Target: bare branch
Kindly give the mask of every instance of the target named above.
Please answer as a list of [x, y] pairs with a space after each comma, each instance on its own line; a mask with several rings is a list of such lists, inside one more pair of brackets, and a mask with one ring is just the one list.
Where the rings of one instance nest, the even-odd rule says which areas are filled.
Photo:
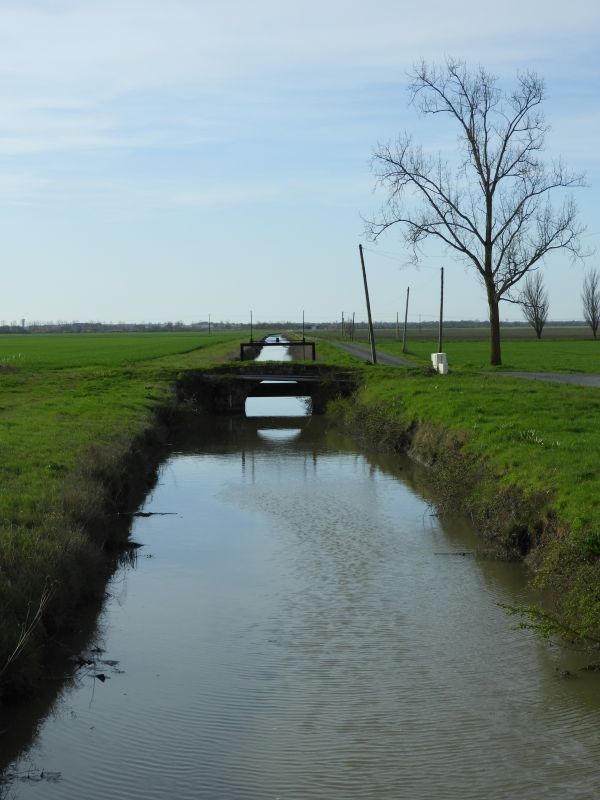
[[541, 338], [542, 332], [548, 316], [549, 302], [548, 295], [544, 285], [542, 275], [538, 272], [527, 275], [524, 283], [524, 287], [519, 299], [525, 318], [534, 329], [539, 340]]
[[386, 200], [377, 218], [368, 223], [367, 232], [374, 240], [398, 223], [404, 229], [404, 239], [418, 261], [421, 246], [429, 237], [442, 243], [475, 270], [484, 283], [490, 309], [492, 336], [492, 363], [500, 363], [498, 302], [510, 296], [512, 287], [556, 250], [565, 249], [576, 259], [584, 256], [579, 239], [585, 228], [577, 223], [577, 208], [568, 196], [558, 210], [552, 207], [549, 195], [585, 185], [583, 175], [568, 171], [561, 162], [547, 165], [541, 159], [548, 127], [541, 111], [545, 90], [543, 80], [531, 71], [519, 75], [513, 92], [502, 92], [496, 77], [481, 67], [470, 72], [464, 62], [448, 58], [443, 66], [418, 63], [411, 76], [410, 100], [422, 115], [446, 115], [458, 125], [461, 163], [453, 168], [440, 157], [427, 157], [406, 133], [394, 143], [377, 146], [371, 164], [379, 187], [386, 191]]
[[592, 269], [585, 277], [581, 296], [582, 300], [584, 319], [591, 328], [594, 338], [597, 339], [597, 331], [600, 324], [600, 275], [597, 269]]

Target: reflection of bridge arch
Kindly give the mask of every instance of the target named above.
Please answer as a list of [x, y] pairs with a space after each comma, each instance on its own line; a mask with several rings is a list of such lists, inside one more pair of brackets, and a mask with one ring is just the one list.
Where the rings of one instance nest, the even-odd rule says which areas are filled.
[[257, 436], [268, 444], [278, 445], [283, 442], [288, 443], [294, 441], [300, 437], [301, 433], [301, 428], [295, 428], [286, 429], [278, 428], [259, 428], [257, 431]]

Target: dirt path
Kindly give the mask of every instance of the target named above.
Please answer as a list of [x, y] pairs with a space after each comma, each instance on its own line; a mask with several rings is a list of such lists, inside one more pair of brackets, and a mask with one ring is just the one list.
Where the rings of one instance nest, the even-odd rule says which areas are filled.
[[[581, 374], [559, 373], [528, 372], [526, 371], [512, 371], [500, 372], [492, 373], [498, 376], [512, 377], [550, 382], [556, 382], [584, 386], [600, 388], [600, 374]], [[481, 373], [485, 375], [491, 373]]]
[[[365, 346], [354, 343], [341, 342], [332, 340], [328, 340], [328, 344], [331, 344], [355, 356], [371, 363], [371, 353], [370, 348]], [[407, 367], [415, 366], [415, 364], [399, 357], [388, 354], [381, 351], [377, 351], [377, 360], [379, 364], [383, 364]]]

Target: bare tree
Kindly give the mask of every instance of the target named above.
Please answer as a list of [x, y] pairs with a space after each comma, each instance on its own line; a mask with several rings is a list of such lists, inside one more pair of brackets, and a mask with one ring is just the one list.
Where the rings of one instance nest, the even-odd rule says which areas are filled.
[[419, 261], [421, 243], [430, 238], [440, 241], [476, 271], [486, 290], [491, 330], [491, 364], [501, 364], [499, 301], [510, 297], [510, 289], [533, 267], [554, 251], [566, 248], [574, 258], [581, 255], [579, 237], [584, 229], [577, 224], [577, 208], [569, 196], [557, 211], [550, 205], [548, 196], [551, 190], [584, 185], [584, 176], [568, 171], [560, 161], [547, 166], [540, 158], [548, 128], [540, 109], [544, 96], [544, 83], [534, 72], [519, 74], [515, 90], [508, 94], [498, 87], [498, 79], [482, 68], [470, 73], [463, 62], [449, 59], [443, 68], [422, 63], [414, 69], [410, 87], [412, 101], [423, 115], [448, 115], [458, 126], [462, 160], [454, 170], [440, 156], [428, 158], [408, 134], [401, 135], [394, 144], [380, 145], [374, 151], [372, 167], [379, 185], [387, 189], [387, 198], [377, 219], [367, 222], [369, 235], [375, 240], [392, 225], [401, 224], [415, 261]]
[[521, 306], [526, 320], [534, 329], [538, 339], [541, 339], [542, 331], [547, 320], [549, 305], [548, 294], [544, 286], [542, 275], [538, 272], [526, 276], [523, 290], [520, 295], [519, 302]]
[[597, 337], [597, 331], [600, 324], [600, 276], [597, 269], [594, 269], [585, 275], [581, 299], [582, 297], [584, 319], [591, 328], [595, 340]]

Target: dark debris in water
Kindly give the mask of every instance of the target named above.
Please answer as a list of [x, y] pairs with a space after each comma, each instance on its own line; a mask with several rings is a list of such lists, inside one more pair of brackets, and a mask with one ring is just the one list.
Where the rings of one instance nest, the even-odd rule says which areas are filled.
[[78, 656], [74, 656], [70, 659], [74, 664], [78, 668], [89, 666], [93, 666], [95, 662], [94, 659], [88, 658], [79, 654]]
[[556, 670], [560, 672], [559, 673], [560, 677], [564, 679], [570, 679], [576, 677], [576, 674], [569, 670], [559, 670], [557, 667]]
[[19, 781], [25, 783], [40, 783], [42, 782], [57, 783], [61, 780], [63, 774], [59, 771], [52, 771], [44, 769], [30, 768], [31, 769], [10, 772], [5, 776], [8, 783]]
[[133, 512], [119, 512], [119, 516], [141, 517], [146, 518], [146, 517], [159, 516], [177, 515], [178, 512], [150, 512], [137, 511]]
[[71, 656], [71, 661], [79, 672], [79, 677], [84, 677], [89, 676], [104, 683], [110, 676], [104, 668], [109, 668], [113, 674], [124, 674], [124, 670], [119, 668], [119, 660], [113, 659], [101, 658], [105, 651], [100, 648], [92, 648], [91, 650]]
[[20, 781], [31, 781], [38, 782], [45, 781], [53, 783], [57, 783], [61, 778], [63, 774], [59, 771], [52, 771], [42, 770], [29, 773], [25, 776], [20, 777]]

